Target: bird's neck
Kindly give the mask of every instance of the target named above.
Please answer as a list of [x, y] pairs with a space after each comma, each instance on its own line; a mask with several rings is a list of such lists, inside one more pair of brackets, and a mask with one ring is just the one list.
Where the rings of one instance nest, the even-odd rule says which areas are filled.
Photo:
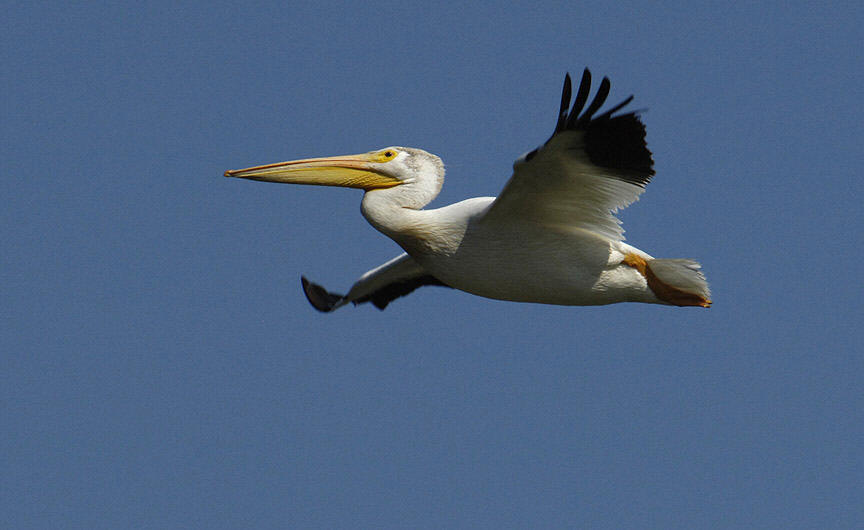
[[362, 213], [369, 223], [378, 230], [392, 239], [410, 254], [448, 252], [453, 243], [447, 229], [438, 222], [434, 215], [434, 211], [428, 211], [404, 205], [398, 195], [387, 195], [384, 190], [365, 193], [362, 203]]
[[398, 194], [387, 193], [388, 190], [376, 190], [365, 193], [361, 206], [362, 214], [372, 226], [387, 236], [397, 240], [401, 236], [407, 234], [422, 216], [421, 210], [413, 208], [403, 203], [402, 196]]

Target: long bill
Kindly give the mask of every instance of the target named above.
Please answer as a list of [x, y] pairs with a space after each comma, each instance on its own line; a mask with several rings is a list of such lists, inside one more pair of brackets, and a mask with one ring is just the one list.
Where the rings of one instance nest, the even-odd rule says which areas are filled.
[[270, 182], [349, 187], [367, 190], [388, 188], [401, 184], [402, 181], [384, 174], [376, 168], [380, 159], [373, 153], [304, 159], [226, 171], [223, 176]]

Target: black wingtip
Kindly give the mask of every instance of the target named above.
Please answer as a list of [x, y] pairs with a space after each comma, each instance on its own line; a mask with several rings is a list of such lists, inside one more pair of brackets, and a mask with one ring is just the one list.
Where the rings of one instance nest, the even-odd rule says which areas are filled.
[[566, 72], [564, 82], [562, 89], [562, 94], [557, 123], [556, 122], [555, 132], [557, 133], [565, 129], [568, 117], [568, 111], [570, 102], [572, 95], [572, 84], [569, 72]]
[[[617, 105], [597, 116], [596, 119], [605, 119], [610, 118], [612, 114], [616, 112], [628, 104], [634, 99], [634, 95], [631, 95]], [[639, 111], [633, 111], [638, 114]]]
[[611, 83], [607, 77], [604, 77], [592, 102], [583, 114], [579, 119], [580, 125], [585, 125], [589, 123], [594, 115], [605, 102], [611, 89]]
[[589, 95], [591, 82], [591, 74], [589, 69], [585, 67], [580, 83], [576, 98], [570, 111], [564, 127], [566, 130], [574, 127], [584, 106], [587, 101]]
[[305, 296], [311, 305], [317, 310], [325, 313], [333, 311], [344, 298], [344, 296], [329, 292], [321, 286], [310, 282], [305, 276], [301, 276], [301, 282]]
[[[576, 130], [584, 132], [584, 148], [591, 162], [599, 166], [615, 170], [619, 179], [644, 187], [654, 173], [652, 156], [645, 143], [645, 127], [638, 116], [641, 111], [637, 110], [615, 115], [619, 111], [634, 100], [632, 95], [602, 113], [597, 114], [609, 96], [612, 82], [604, 76], [592, 101], [586, 106], [589, 100], [592, 78], [590, 70], [585, 68], [571, 108], [565, 109], [565, 101], [569, 101], [572, 89], [569, 73], [565, 76], [565, 85], [562, 97], [562, 105], [553, 135], [544, 145], [548, 144], [556, 135], [565, 131]], [[526, 160], [531, 160], [539, 151], [535, 150], [526, 156]]]

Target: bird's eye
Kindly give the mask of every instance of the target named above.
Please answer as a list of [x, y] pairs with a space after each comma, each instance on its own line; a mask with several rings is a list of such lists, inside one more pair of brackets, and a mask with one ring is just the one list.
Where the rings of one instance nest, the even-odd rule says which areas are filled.
[[372, 155], [377, 163], [384, 163], [389, 162], [393, 160], [397, 157], [398, 153], [395, 149], [382, 149], [382, 150], [371, 152], [370, 155]]

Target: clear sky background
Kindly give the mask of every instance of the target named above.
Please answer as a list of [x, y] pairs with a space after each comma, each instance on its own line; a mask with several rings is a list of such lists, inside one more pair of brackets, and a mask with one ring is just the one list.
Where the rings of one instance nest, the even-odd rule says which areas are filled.
[[[132, 8], [113, 3], [6, 2], [0, 25], [0, 164], [3, 207], [0, 211], [0, 526], [7, 528], [744, 528], [851, 528], [864, 526], [864, 366], [862, 322], [862, 40], [860, 3], [741, 3], [567, 2], [471, 7], [460, 2], [228, 3], [164, 3]], [[222, 178], [224, 170], [295, 158], [362, 152], [392, 144], [421, 147], [442, 156], [449, 172], [436, 206], [500, 191], [516, 157], [547, 139], [554, 126], [563, 75], [587, 67], [611, 78], [613, 103], [633, 93], [646, 123], [657, 174], [640, 201], [622, 213], [629, 242], [658, 257], [698, 257], [712, 285], [715, 304], [710, 310], [631, 304], [584, 308], [505, 303], [438, 288], [425, 288], [381, 311], [367, 305], [322, 315], [308, 305], [299, 286], [301, 273], [337, 292], [400, 250], [360, 217], [360, 191], [256, 183]]]

